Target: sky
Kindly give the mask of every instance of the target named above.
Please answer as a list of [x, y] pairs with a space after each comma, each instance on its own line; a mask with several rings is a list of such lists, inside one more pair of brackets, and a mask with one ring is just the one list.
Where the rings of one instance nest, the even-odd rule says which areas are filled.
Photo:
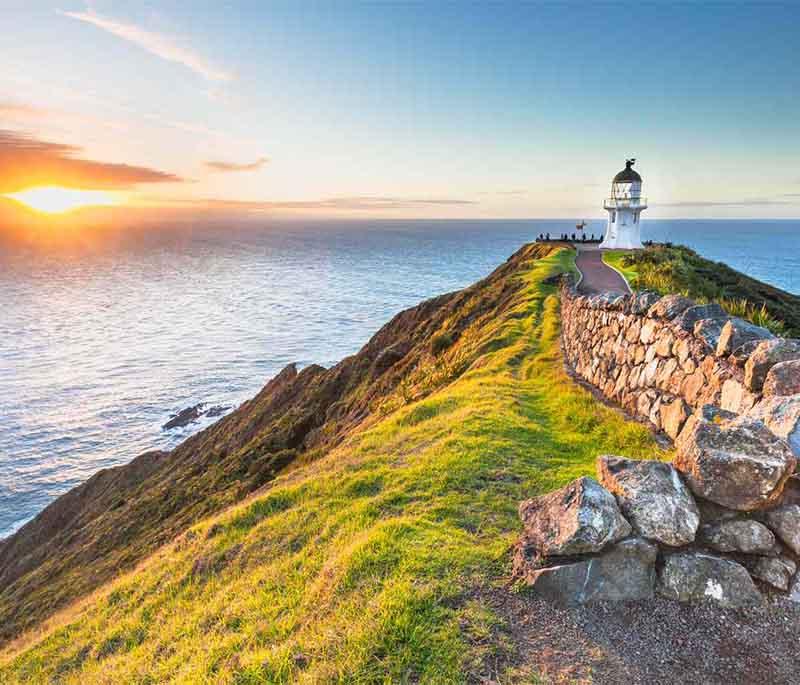
[[649, 200], [648, 218], [800, 218], [800, 40], [800, 3], [425, 3], [273, 2], [2, 0], [3, 39], [0, 43], [0, 196], [49, 185], [92, 191], [125, 209], [213, 214], [473, 218], [601, 217], [610, 179], [634, 156]]

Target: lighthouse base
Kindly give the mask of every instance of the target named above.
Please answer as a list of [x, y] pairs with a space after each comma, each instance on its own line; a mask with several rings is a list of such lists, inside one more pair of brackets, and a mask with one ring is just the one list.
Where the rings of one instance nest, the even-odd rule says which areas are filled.
[[638, 226], [632, 227], [628, 230], [626, 226], [616, 226], [610, 225], [607, 230], [604, 238], [600, 245], [600, 249], [643, 249], [643, 245], [640, 238]]

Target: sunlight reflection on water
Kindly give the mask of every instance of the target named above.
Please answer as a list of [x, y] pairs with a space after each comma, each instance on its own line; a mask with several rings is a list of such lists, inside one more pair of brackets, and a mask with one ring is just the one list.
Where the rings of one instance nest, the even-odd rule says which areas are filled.
[[[355, 351], [394, 313], [425, 298], [468, 285], [485, 275], [538, 233], [571, 231], [575, 222], [541, 221], [400, 222], [281, 224], [264, 230], [217, 228], [135, 234], [104, 251], [87, 254], [38, 254], [0, 247], [0, 484], [0, 537], [7, 535], [58, 496], [102, 468], [126, 462], [147, 449], [170, 448], [206, 423], [164, 433], [160, 427], [175, 411], [200, 402], [235, 406], [254, 394], [288, 362], [332, 364]], [[644, 222], [645, 236], [691, 243], [709, 257], [722, 260], [792, 291], [800, 291], [800, 246], [797, 222]], [[602, 230], [602, 222], [591, 222], [587, 232]]]

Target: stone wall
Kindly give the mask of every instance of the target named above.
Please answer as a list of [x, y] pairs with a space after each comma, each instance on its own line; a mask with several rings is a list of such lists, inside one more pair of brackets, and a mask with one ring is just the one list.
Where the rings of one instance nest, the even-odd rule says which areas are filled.
[[681, 601], [713, 601], [730, 608], [763, 602], [763, 591], [785, 593], [800, 602], [800, 476], [796, 472], [800, 450], [800, 341], [776, 338], [766, 330], [727, 315], [716, 305], [699, 305], [682, 296], [652, 294], [579, 296], [568, 284], [562, 288], [562, 338], [567, 361], [579, 376], [634, 414], [645, 418], [675, 439], [676, 454], [672, 464], [654, 460], [636, 461], [615, 455], [599, 455], [596, 479], [582, 478], [557, 491], [525, 501], [519, 507], [524, 529], [514, 555], [514, 573], [538, 594], [570, 605], [595, 601], [647, 599], [657, 593]]
[[[800, 341], [777, 338], [765, 329], [728, 315], [716, 304], [699, 305], [680, 295], [659, 296], [651, 291], [622, 296], [607, 294], [581, 297], [569, 284], [562, 287], [562, 341], [567, 361], [576, 374], [632, 414], [644, 418], [675, 440], [692, 412], [708, 404], [738, 414], [757, 414], [773, 431], [792, 442], [796, 450], [800, 451], [800, 351]], [[777, 424], [786, 413], [787, 406], [796, 419], [779, 428]]]

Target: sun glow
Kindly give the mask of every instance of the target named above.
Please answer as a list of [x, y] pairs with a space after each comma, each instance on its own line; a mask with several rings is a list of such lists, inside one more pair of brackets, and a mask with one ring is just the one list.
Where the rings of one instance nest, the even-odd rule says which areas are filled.
[[103, 191], [83, 190], [52, 186], [32, 188], [15, 193], [8, 194], [7, 196], [43, 213], [61, 213], [91, 206], [106, 206], [116, 204], [117, 200], [113, 194]]

